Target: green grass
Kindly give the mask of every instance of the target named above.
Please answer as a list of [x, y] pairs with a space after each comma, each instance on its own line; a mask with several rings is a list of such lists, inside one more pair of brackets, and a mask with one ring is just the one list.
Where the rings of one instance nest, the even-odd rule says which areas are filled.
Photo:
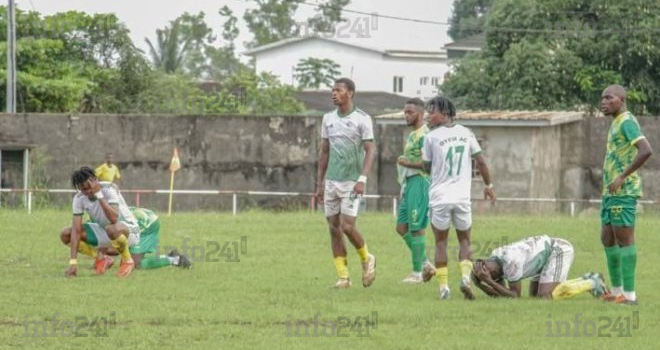
[[[357, 222], [371, 250], [378, 258], [377, 279], [372, 287], [365, 289], [360, 285], [360, 263], [354, 249], [349, 249], [349, 267], [355, 284], [351, 290], [337, 291], [329, 288], [335, 279], [326, 224], [321, 214], [244, 212], [235, 217], [227, 214], [193, 213], [162, 217], [162, 244], [180, 247], [185, 237], [191, 238], [189, 245], [203, 246], [208, 253], [207, 241], [234, 242], [247, 235], [247, 254], [239, 256], [240, 262], [199, 262], [189, 271], [172, 268], [135, 272], [124, 281], [115, 277], [117, 266], [104, 276], [92, 276], [91, 259], [80, 258], [79, 277], [67, 280], [62, 276], [68, 262], [68, 251], [59, 241], [59, 229], [71, 221], [67, 211], [39, 211], [30, 215], [17, 211], [0, 211], [4, 255], [0, 259], [0, 348], [35, 349], [412, 349], [644, 349], [657, 348], [652, 339], [660, 327], [659, 281], [653, 267], [660, 263], [659, 219], [651, 215], [639, 217], [637, 230], [638, 262], [637, 282], [640, 307], [628, 307], [606, 304], [587, 295], [564, 301], [486, 299], [481, 293], [473, 303], [462, 300], [458, 286], [458, 263], [450, 262], [451, 301], [438, 300], [436, 281], [417, 286], [402, 285], [400, 281], [410, 270], [409, 254], [403, 242], [394, 231], [394, 219], [388, 214], [364, 214]], [[570, 240], [576, 249], [576, 258], [569, 276], [574, 277], [591, 270], [606, 272], [604, 254], [600, 243], [597, 217], [582, 218], [526, 216], [481, 216], [476, 216], [473, 237], [477, 243], [511, 241], [527, 236], [544, 233]], [[29, 335], [34, 332], [34, 321], [50, 321], [55, 313], [57, 322], [108, 317], [112, 311], [116, 314], [116, 328], [107, 330], [108, 337], [95, 337], [95, 329], [81, 328], [80, 333], [88, 337], [26, 337], [25, 322], [29, 322]], [[599, 327], [620, 317], [631, 317], [634, 310], [639, 312], [639, 329], [630, 329], [631, 337], [624, 338], [607, 326], [601, 332], [612, 337], [585, 337], [581, 328], [579, 338], [549, 337], [546, 321], [569, 321], [572, 334], [575, 315], [579, 313], [581, 322], [593, 321]], [[357, 337], [357, 330], [343, 329], [344, 337], [295, 337], [295, 320], [312, 320], [317, 312], [330, 333], [329, 322], [342, 323], [341, 317], [369, 316], [378, 313], [378, 324], [369, 328], [369, 337]], [[553, 323], [552, 335], [558, 333]]]

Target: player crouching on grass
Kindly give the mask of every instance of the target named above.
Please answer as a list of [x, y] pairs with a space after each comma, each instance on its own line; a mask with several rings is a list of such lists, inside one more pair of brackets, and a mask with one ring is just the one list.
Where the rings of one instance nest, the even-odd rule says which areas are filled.
[[521, 296], [521, 281], [525, 278], [531, 278], [529, 290], [530, 296], [552, 299], [566, 299], [582, 293], [589, 292], [595, 297], [599, 297], [608, 291], [602, 275], [598, 273], [588, 273], [579, 278], [567, 280], [568, 273], [574, 258], [574, 250], [571, 244], [566, 240], [543, 235], [523, 239], [506, 246], [500, 247], [494, 250], [489, 258], [485, 260], [480, 259], [476, 262], [471, 276], [474, 284], [488, 295], [495, 297], [512, 297], [516, 298]]
[[[152, 229], [142, 233], [151, 233], [152, 239], [145, 239], [144, 245], [140, 245], [141, 225], [129, 208], [115, 185], [97, 180], [92, 169], [87, 167], [83, 167], [72, 174], [72, 185], [79, 191], [73, 198], [73, 222], [71, 227], [64, 228], [61, 233], [61, 239], [64, 244], [71, 246], [71, 255], [70, 266], [64, 275], [68, 277], [77, 275], [77, 252], [82, 253], [96, 259], [95, 268], [97, 274], [102, 274], [115, 262], [112, 258], [105, 256], [105, 252], [112, 247], [121, 255], [121, 262], [118, 276], [123, 277], [128, 276], [132, 271], [135, 265], [134, 258], [138, 259], [141, 268], [151, 264], [149, 259], [142, 259], [144, 253], [153, 251], [153, 246], [157, 245], [159, 236], [159, 225], [157, 216], [147, 217], [143, 225], [153, 219], [149, 225], [143, 227]], [[183, 265], [188, 259], [184, 257], [170, 256], [171, 261], [177, 260], [178, 265]], [[91, 222], [82, 223], [82, 217], [85, 211], [90, 216]], [[131, 256], [131, 247], [138, 248]]]

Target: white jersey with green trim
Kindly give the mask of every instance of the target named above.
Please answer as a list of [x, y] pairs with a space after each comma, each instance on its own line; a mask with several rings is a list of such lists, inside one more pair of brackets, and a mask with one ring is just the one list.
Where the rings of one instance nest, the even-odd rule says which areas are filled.
[[363, 141], [374, 140], [373, 124], [370, 116], [366, 113], [358, 108], [354, 108], [351, 112], [344, 116], [340, 115], [338, 109], [324, 115], [322, 123], [321, 136], [329, 141], [330, 147], [328, 164], [326, 175], [326, 180], [343, 181], [356, 181], [362, 172], [364, 163], [364, 156]]
[[527, 238], [496, 249], [492, 252], [490, 257], [498, 261], [501, 265], [504, 279], [510, 282], [516, 282], [522, 279], [535, 277], [541, 273], [543, 269], [548, 263], [548, 259], [552, 251], [553, 243], [552, 238], [546, 235], [541, 235]]
[[[96, 223], [104, 227], [110, 224], [110, 222], [106, 216], [98, 200], [91, 200], [81, 192], [78, 192], [74, 197], [72, 207], [73, 215], [81, 215], [86, 211], [89, 215], [91, 220]], [[137, 224], [137, 220], [129, 209], [123, 197], [120, 193], [116, 185], [110, 182], [98, 182], [101, 186], [101, 190], [107, 203], [118, 207], [118, 221]]]
[[471, 130], [461, 125], [456, 124], [452, 126], [440, 126], [430, 131], [425, 137], [422, 152], [422, 161], [431, 163], [431, 184], [428, 204], [432, 207], [444, 204], [459, 204], [470, 203], [471, 199], [472, 169], [472, 156], [481, 152], [480, 146]]

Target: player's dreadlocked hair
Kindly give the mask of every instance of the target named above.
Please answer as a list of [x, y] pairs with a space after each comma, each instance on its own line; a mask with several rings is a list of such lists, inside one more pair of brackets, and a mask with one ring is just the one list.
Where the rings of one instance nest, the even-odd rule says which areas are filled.
[[426, 104], [426, 108], [428, 112], [434, 112], [432, 111], [440, 112], [446, 115], [453, 120], [456, 114], [456, 110], [455, 106], [452, 101], [442, 96], [437, 96], [429, 100]]
[[96, 178], [94, 171], [90, 167], [83, 166], [78, 170], [73, 173], [71, 177], [71, 181], [73, 186], [78, 191], [82, 185], [91, 178]]

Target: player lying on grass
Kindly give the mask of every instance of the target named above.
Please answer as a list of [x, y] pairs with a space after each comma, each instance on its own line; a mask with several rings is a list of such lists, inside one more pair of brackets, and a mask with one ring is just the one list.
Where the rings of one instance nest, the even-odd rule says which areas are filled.
[[[72, 185], [79, 191], [73, 198], [73, 222], [71, 227], [64, 228], [61, 232], [61, 239], [64, 244], [71, 246], [71, 254], [70, 267], [66, 272], [66, 276], [75, 276], [77, 272], [77, 252], [82, 253], [96, 259], [95, 265], [97, 274], [103, 274], [113, 263], [112, 258], [105, 256], [105, 252], [112, 246], [121, 256], [120, 269], [118, 275], [122, 277], [129, 275], [135, 265], [134, 258], [138, 260], [138, 266], [145, 268], [164, 266], [163, 257], [155, 258], [162, 261], [156, 261], [151, 258], [142, 258], [145, 253], [151, 252], [158, 243], [159, 233], [158, 217], [154, 215], [142, 220], [146, 244], [140, 245], [141, 228], [139, 222], [123, 200], [116, 186], [105, 182], [99, 182], [96, 178], [92, 169], [87, 167], [83, 167], [72, 174]], [[172, 265], [175, 261], [179, 267], [190, 266], [188, 259], [173, 252], [168, 257]], [[91, 221], [83, 224], [82, 218], [84, 211], [89, 214]], [[129, 247], [133, 247], [133, 256]]]
[[567, 280], [568, 273], [574, 258], [574, 250], [571, 244], [566, 240], [543, 235], [523, 239], [506, 246], [500, 247], [494, 250], [489, 258], [485, 260], [478, 259], [474, 266], [472, 277], [473, 282], [489, 296], [498, 297], [511, 297], [515, 298], [521, 296], [521, 281], [526, 278], [531, 278], [529, 294], [535, 297], [558, 299], [566, 299], [585, 292], [590, 292], [597, 297], [602, 295], [608, 291], [601, 273], [588, 273], [579, 278]]

